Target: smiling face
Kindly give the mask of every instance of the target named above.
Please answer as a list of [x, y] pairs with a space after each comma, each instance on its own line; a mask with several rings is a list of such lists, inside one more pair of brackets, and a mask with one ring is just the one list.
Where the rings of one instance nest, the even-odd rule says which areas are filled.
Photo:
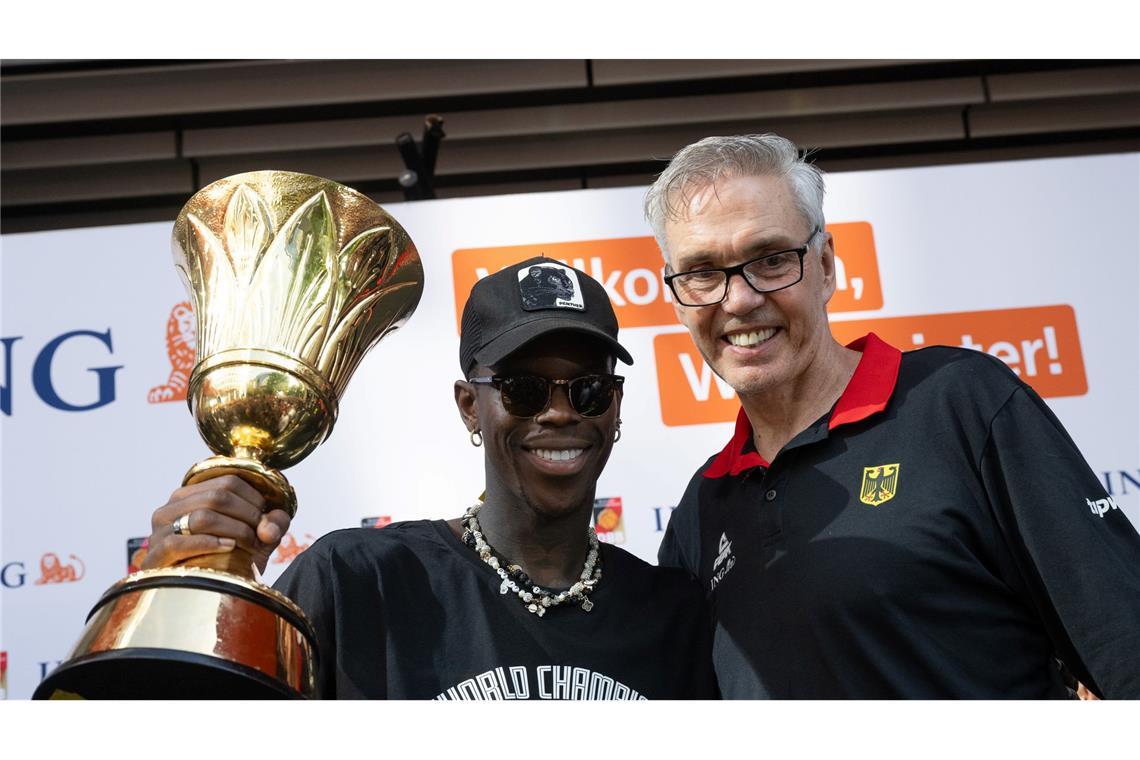
[[[488, 500], [496, 493], [508, 494], [544, 517], [561, 517], [583, 509], [593, 502], [596, 484], [612, 449], [620, 408], [621, 394], [619, 389], [608, 411], [597, 417], [582, 417], [571, 407], [565, 385], [554, 387], [549, 407], [532, 418], [515, 418], [504, 409], [499, 390], [489, 385], [475, 385], [461, 381], [455, 385], [457, 406], [468, 429], [481, 431], [485, 453]], [[572, 379], [589, 374], [605, 374], [613, 371], [613, 358], [600, 343], [570, 332], [553, 332], [537, 339], [510, 356], [493, 369], [478, 366], [471, 376], [531, 374], [550, 379]]]
[[[803, 280], [788, 288], [768, 294], [755, 293], [740, 276], [732, 276], [726, 298], [721, 304], [699, 307], [675, 306], [676, 312], [710, 367], [742, 396], [761, 394], [801, 377], [830, 338], [825, 308], [835, 289], [834, 256], [830, 234], [822, 232], [814, 236], [803, 261]], [[723, 179], [696, 192], [681, 218], [665, 223], [665, 240], [671, 269], [678, 273], [708, 267], [728, 267], [768, 253], [801, 247], [813, 231], [795, 205], [793, 193], [784, 178], [769, 176], [748, 176]]]

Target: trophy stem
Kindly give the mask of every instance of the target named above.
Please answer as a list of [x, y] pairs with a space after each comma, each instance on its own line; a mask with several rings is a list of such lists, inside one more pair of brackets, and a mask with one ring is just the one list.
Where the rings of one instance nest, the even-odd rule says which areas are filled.
[[183, 485], [189, 485], [225, 475], [236, 475], [244, 480], [260, 492], [266, 498], [266, 511], [277, 509], [284, 509], [291, 518], [296, 515], [297, 503], [295, 491], [281, 472], [265, 465], [252, 456], [241, 456], [233, 457], [218, 455], [203, 460], [189, 469], [183, 479]]
[[[266, 510], [283, 509], [292, 517], [296, 511], [296, 496], [293, 488], [279, 471], [268, 467], [250, 456], [252, 452], [241, 451], [244, 457], [213, 456], [196, 464], [188, 471], [183, 480], [184, 486], [231, 474], [240, 477], [260, 492], [266, 498]], [[250, 580], [257, 580], [252, 554], [236, 546], [232, 551], [222, 554], [197, 557], [178, 564], [182, 566], [222, 571]]]

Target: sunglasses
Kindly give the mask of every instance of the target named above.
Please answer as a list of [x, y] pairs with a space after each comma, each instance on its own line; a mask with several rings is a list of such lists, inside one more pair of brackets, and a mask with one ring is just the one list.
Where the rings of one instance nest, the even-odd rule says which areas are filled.
[[524, 418], [530, 418], [542, 413], [549, 407], [554, 386], [565, 385], [572, 408], [582, 417], [597, 417], [605, 413], [611, 406], [615, 393], [623, 384], [625, 377], [612, 374], [591, 374], [568, 380], [554, 380], [531, 374], [519, 374], [469, 378], [468, 382], [491, 385], [500, 391], [502, 403], [507, 412], [513, 416]]

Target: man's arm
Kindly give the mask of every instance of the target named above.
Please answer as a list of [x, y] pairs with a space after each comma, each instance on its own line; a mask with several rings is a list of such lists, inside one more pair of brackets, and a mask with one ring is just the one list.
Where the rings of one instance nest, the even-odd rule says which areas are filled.
[[983, 484], [996, 518], [1036, 608], [1060, 656], [1076, 677], [1099, 696], [1114, 698], [1140, 698], [1140, 534], [1107, 493], [1055, 416], [1032, 390], [1024, 386], [1016, 390], [996, 414], [979, 465]]

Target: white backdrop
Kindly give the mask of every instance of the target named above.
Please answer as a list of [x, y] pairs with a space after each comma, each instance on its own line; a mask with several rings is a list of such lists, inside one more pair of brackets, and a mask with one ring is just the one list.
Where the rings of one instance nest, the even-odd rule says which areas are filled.
[[[627, 374], [623, 434], [597, 490], [612, 510], [601, 517], [602, 536], [652, 561], [670, 510], [696, 467], [728, 440], [736, 407], [694, 354], [664, 299], [659, 259], [639, 210], [643, 189], [629, 188], [394, 204], [387, 208], [407, 228], [423, 257], [426, 280], [423, 301], [408, 325], [374, 349], [350, 383], [332, 439], [288, 474], [301, 505], [284, 550], [274, 557], [264, 580], [272, 583], [294, 553], [328, 531], [375, 517], [396, 520], [458, 516], [482, 489], [482, 453], [471, 448], [451, 399], [458, 368], [457, 299], [480, 272], [541, 251], [583, 266], [611, 286], [623, 326], [622, 341], [636, 357]], [[1044, 395], [1124, 511], [1140, 525], [1140, 154], [1119, 155], [830, 175], [826, 211], [845, 269], [845, 288], [833, 301], [833, 327], [840, 338], [872, 328], [903, 349], [921, 342], [969, 342], [1004, 358]], [[6, 653], [6, 696], [24, 698], [72, 646], [99, 594], [127, 572], [127, 541], [149, 534], [149, 514], [176, 487], [188, 466], [206, 455], [183, 400], [152, 403], [147, 396], [171, 374], [165, 330], [173, 309], [187, 298], [171, 264], [168, 223], [2, 236], [0, 348], [0, 652]]]

